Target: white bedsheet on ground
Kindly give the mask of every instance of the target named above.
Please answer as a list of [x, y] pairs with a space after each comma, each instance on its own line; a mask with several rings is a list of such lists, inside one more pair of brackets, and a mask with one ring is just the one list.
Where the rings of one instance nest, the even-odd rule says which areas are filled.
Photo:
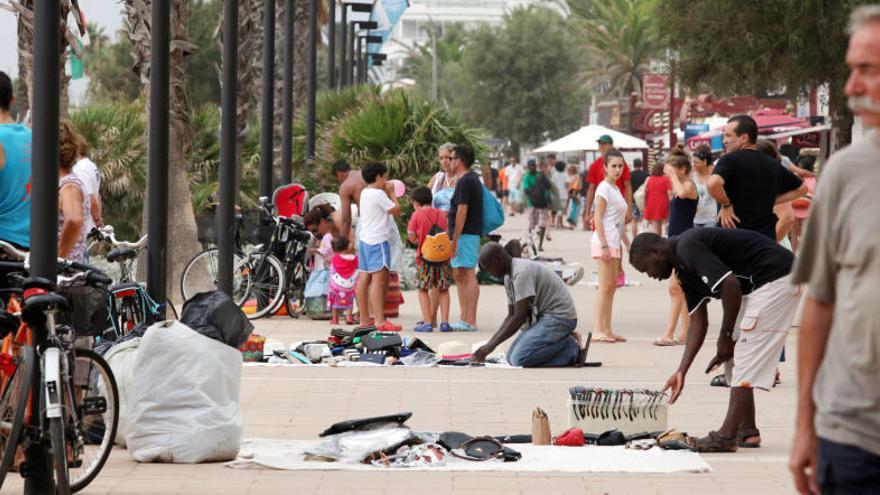
[[607, 472], [648, 473], [711, 472], [711, 468], [697, 453], [686, 451], [666, 451], [655, 448], [645, 451], [627, 449], [623, 447], [570, 447], [536, 446], [529, 444], [509, 445], [523, 454], [521, 461], [507, 463], [496, 461], [475, 462], [463, 460], [449, 456], [447, 465], [435, 467], [388, 468], [359, 464], [333, 463], [303, 460], [303, 451], [316, 445], [318, 441], [287, 440], [251, 438], [244, 441], [237, 459], [226, 463], [227, 467], [245, 469], [311, 470], [362, 470], [393, 469], [416, 470], [554, 472]]

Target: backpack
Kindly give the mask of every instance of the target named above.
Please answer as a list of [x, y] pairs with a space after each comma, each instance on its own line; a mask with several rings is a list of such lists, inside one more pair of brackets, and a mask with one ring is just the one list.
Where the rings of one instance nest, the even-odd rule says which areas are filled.
[[483, 204], [482, 211], [482, 229], [484, 236], [489, 234], [503, 225], [505, 219], [503, 207], [500, 202], [495, 196], [487, 187], [483, 186], [483, 195], [482, 200]]
[[533, 207], [538, 208], [547, 208], [549, 205], [549, 192], [551, 185], [546, 175], [542, 173], [538, 173], [534, 187], [531, 188], [529, 192], [529, 198]]
[[452, 256], [451, 242], [449, 238], [448, 232], [440, 227], [437, 222], [437, 217], [436, 217], [428, 234], [423, 241], [420, 248], [421, 254], [421, 259], [428, 264], [441, 264], [447, 262]]
[[640, 187], [636, 191], [633, 196], [634, 201], [636, 205], [640, 211], [644, 211], [646, 208], [646, 197], [647, 185], [651, 177], [647, 177]]

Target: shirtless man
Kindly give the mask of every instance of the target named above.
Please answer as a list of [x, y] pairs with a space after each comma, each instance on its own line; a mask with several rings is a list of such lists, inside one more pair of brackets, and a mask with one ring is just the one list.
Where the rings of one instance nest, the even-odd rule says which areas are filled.
[[[352, 170], [350, 164], [344, 160], [339, 160], [333, 164], [333, 171], [340, 184], [338, 192], [341, 200], [340, 212], [337, 225], [340, 236], [346, 236], [352, 243], [358, 239], [355, 233], [356, 225], [352, 212], [353, 207], [359, 208], [361, 192], [365, 189], [367, 184], [363, 178], [360, 170]], [[359, 279], [355, 297], [358, 309], [362, 314], [361, 321], [369, 322], [371, 319], [366, 288], [366, 284], [361, 284]]]

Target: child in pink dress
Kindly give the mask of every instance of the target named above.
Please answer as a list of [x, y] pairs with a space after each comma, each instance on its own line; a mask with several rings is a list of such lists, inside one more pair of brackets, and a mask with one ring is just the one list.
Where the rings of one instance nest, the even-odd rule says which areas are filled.
[[332, 247], [335, 254], [331, 261], [329, 291], [327, 297], [327, 304], [332, 313], [330, 321], [332, 325], [339, 325], [339, 312], [344, 310], [347, 325], [355, 324], [352, 312], [355, 299], [355, 294], [359, 272], [358, 267], [358, 259], [347, 238], [337, 237], [332, 240]]

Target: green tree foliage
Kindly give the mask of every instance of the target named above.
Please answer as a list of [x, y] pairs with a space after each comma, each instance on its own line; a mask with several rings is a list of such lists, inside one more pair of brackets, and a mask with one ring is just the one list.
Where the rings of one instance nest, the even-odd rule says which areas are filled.
[[766, 0], [758, 4], [733, 0], [657, 0], [655, 18], [662, 41], [679, 52], [680, 76], [684, 83], [694, 88], [707, 87], [719, 93], [765, 95], [769, 93], [793, 95], [828, 82], [830, 91], [830, 110], [834, 127], [838, 133], [836, 143], [840, 146], [849, 142], [852, 116], [846, 107], [843, 90], [848, 74], [845, 57], [848, 40], [846, 29], [849, 15], [856, 6], [872, 2], [868, 0]]
[[[429, 36], [437, 36], [436, 42], [437, 62], [437, 78], [438, 100], [455, 109], [457, 96], [461, 93], [464, 82], [462, 78], [461, 61], [464, 49], [469, 40], [467, 31], [459, 25], [452, 24], [446, 27], [444, 32], [438, 36], [439, 27], [435, 25], [428, 25]], [[400, 72], [401, 78], [409, 78], [415, 82], [413, 89], [419, 97], [430, 98], [432, 90], [433, 66], [433, 52], [431, 40], [417, 44], [408, 49], [408, 53]]]
[[550, 136], [556, 136], [576, 129], [585, 98], [578, 90], [574, 75], [577, 69], [574, 41], [565, 27], [565, 20], [557, 13], [549, 8], [532, 6], [513, 10], [505, 19], [505, 23], [498, 27], [484, 26], [468, 34], [470, 41], [464, 49], [460, 76], [464, 81], [460, 102], [457, 106], [468, 123], [485, 128], [496, 136], [509, 138], [514, 146], [539, 144]]
[[[141, 95], [141, 85], [137, 75], [133, 70], [134, 62], [134, 49], [126, 31], [127, 27], [111, 36], [95, 25], [90, 25], [92, 44], [84, 54], [84, 64], [90, 79], [88, 94], [90, 101], [97, 102], [118, 100], [135, 101]], [[220, 105], [219, 68], [222, 60], [220, 46], [215, 32], [222, 16], [222, 2], [218, 0], [199, 0], [191, 2], [191, 12], [188, 25], [188, 33], [191, 41], [197, 48], [196, 52], [186, 57], [185, 62], [187, 90], [196, 109], [205, 104]]]
[[649, 62], [657, 54], [657, 46], [653, 34], [653, 0], [565, 0], [572, 15], [569, 22], [586, 68], [579, 75], [579, 82], [599, 94], [617, 97], [627, 96], [632, 92], [641, 92], [641, 77], [649, 68]]

